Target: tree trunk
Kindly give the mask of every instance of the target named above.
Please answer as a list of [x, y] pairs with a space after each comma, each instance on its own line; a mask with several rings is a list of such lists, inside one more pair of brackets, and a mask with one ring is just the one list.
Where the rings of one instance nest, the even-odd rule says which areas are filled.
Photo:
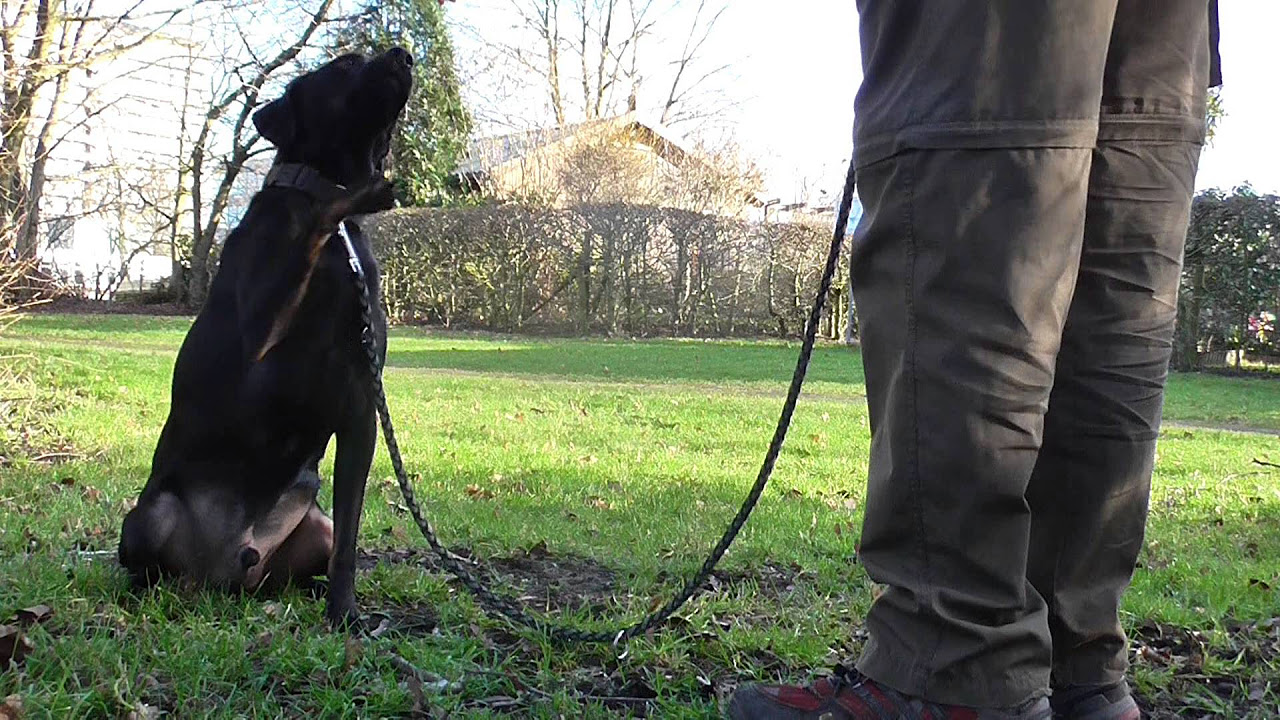
[[558, 2], [548, 1], [544, 3], [543, 28], [548, 54], [548, 81], [551, 103], [557, 126], [563, 126], [566, 120], [560, 83], [559, 66], [559, 46], [560, 40], [558, 22]]
[[1235, 369], [1239, 371], [1242, 367], [1242, 360], [1245, 346], [1247, 342], [1247, 336], [1249, 324], [1247, 314], [1245, 314], [1241, 322], [1239, 334], [1238, 336], [1240, 339], [1237, 345], [1235, 356]]
[[[29, 210], [28, 199], [21, 169], [22, 160], [20, 151], [22, 140], [25, 136], [27, 122], [4, 123], [5, 138], [0, 143], [0, 193], [2, 197], [4, 226], [12, 228], [22, 227]], [[20, 259], [36, 259], [38, 249], [31, 234], [23, 232], [17, 236], [16, 251]]]
[[777, 255], [776, 238], [769, 238], [770, 248], [766, 277], [766, 309], [771, 318], [777, 323], [779, 337], [786, 338], [787, 332], [785, 318], [776, 310], [774, 300], [774, 290], [777, 262]]
[[[50, 9], [48, 0], [39, 0], [35, 8], [36, 22], [30, 48], [25, 60], [25, 67], [14, 67], [16, 60], [7, 53], [14, 39], [13, 28], [5, 27], [6, 63], [4, 85], [4, 106], [0, 112], [0, 173], [0, 207], [6, 227], [15, 227], [24, 222], [32, 209], [23, 176], [21, 148], [26, 138], [35, 96], [40, 87], [44, 83], [49, 35]], [[17, 252], [20, 258], [36, 258], [38, 251], [36, 232], [21, 232], [18, 237]]]
[[676, 266], [673, 281], [673, 325], [672, 330], [673, 334], [678, 334], [682, 326], [685, 309], [683, 300], [687, 293], [685, 288], [688, 278], [689, 255], [688, 240], [683, 232], [676, 232]]
[[844, 336], [844, 341], [845, 345], [853, 345], [856, 341], [856, 307], [854, 299], [854, 288], [852, 280], [852, 267], [850, 266], [848, 277], [849, 280], [847, 297], [848, 303]]
[[590, 230], [585, 230], [582, 237], [577, 269], [579, 297], [579, 306], [577, 314], [577, 328], [579, 333], [586, 333], [590, 323], [592, 290], [591, 283], [591, 268], [592, 236]]
[[1202, 299], [1206, 271], [1203, 264], [1198, 263], [1190, 269], [1191, 286], [1188, 292], [1181, 294], [1179, 305], [1179, 315], [1176, 322], [1174, 355], [1172, 361], [1174, 369], [1182, 371], [1191, 371], [1199, 369], [1201, 364], [1199, 342], [1201, 325]]

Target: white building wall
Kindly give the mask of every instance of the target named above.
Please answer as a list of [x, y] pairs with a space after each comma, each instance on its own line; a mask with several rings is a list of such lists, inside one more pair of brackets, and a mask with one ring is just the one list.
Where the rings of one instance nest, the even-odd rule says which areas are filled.
[[[212, 65], [203, 55], [197, 27], [190, 25], [172, 26], [119, 56], [71, 72], [51, 139], [58, 144], [51, 150], [41, 207], [42, 259], [66, 278], [79, 281], [89, 294], [102, 293], [106, 283], [126, 266], [124, 287], [136, 288], [167, 277], [171, 273], [169, 216], [173, 215], [180, 166], [184, 165], [210, 99]], [[53, 89], [48, 86], [34, 116], [42, 124]], [[123, 41], [142, 30], [130, 28], [121, 33]], [[189, 217], [183, 218], [178, 230], [188, 233]]]

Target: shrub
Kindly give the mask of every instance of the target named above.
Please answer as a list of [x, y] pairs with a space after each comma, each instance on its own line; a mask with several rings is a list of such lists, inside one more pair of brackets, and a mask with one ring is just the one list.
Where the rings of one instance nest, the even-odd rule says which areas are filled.
[[[809, 225], [750, 223], [676, 209], [630, 204], [598, 204], [565, 209], [534, 208], [511, 204], [488, 207], [398, 210], [369, 217], [364, 222], [382, 266], [385, 301], [392, 320], [507, 331], [534, 328], [555, 332], [705, 336], [799, 335], [825, 259], [829, 230]], [[846, 273], [840, 273], [823, 328], [824, 334], [838, 338], [848, 314]]]

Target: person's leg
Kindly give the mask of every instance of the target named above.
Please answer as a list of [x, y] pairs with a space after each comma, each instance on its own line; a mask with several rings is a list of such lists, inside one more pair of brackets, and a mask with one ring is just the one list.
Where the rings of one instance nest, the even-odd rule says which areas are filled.
[[[1048, 605], [1054, 652], [1053, 677], [1056, 704], [1088, 700], [1086, 689], [1120, 685], [1127, 667], [1125, 637], [1118, 619], [1119, 601], [1130, 580], [1142, 544], [1164, 386], [1172, 344], [1183, 249], [1203, 128], [1208, 61], [1206, 0], [1120, 0], [1109, 53], [1098, 144], [1093, 156], [1081, 266], [1057, 364], [1056, 378], [1045, 423], [1044, 441], [1028, 492], [1033, 514], [1029, 577]], [[1124, 700], [1129, 716], [1138, 717], [1132, 701]]]
[[[1026, 578], [1031, 515], [1024, 496], [1038, 453], [1059, 341], [1071, 299], [1083, 235], [1088, 174], [1115, 2], [949, 3], [867, 3], [861, 16], [866, 79], [858, 97], [860, 159], [873, 161], [858, 172], [865, 215], [854, 240], [853, 270], [873, 440], [860, 557], [871, 578], [883, 587], [866, 619], [870, 638], [857, 669], [884, 686], [930, 701], [977, 707], [1010, 706], [1048, 693], [1051, 651], [1044, 604]], [[894, 152], [879, 161], [877, 150]]]
[[[872, 427], [872, 449], [860, 557], [871, 578], [883, 587], [867, 618], [870, 639], [858, 666], [878, 697], [912, 697], [953, 706], [1021, 708], [1006, 717], [1044, 717], [1052, 656], [1044, 604], [1025, 577], [1031, 517], [1024, 495], [1038, 451], [1059, 340], [1069, 305], [1082, 242], [1088, 177], [1114, 2], [989, 3], [978, 1], [936, 0], [922, 3], [859, 2], [865, 78], [856, 107], [855, 150], [864, 215], [854, 238], [853, 275]], [[755, 686], [735, 696], [734, 717], [811, 717], [778, 711], [783, 698], [805, 700], [803, 693]], [[849, 698], [843, 717], [895, 717], [869, 713]]]
[[1051, 651], [1044, 604], [1025, 578], [1031, 514], [1024, 497], [1040, 443], [1042, 422], [1053, 381], [1054, 360], [1071, 297], [1082, 238], [1090, 151], [1084, 149], [911, 151], [866, 169], [861, 179], [869, 222], [854, 251], [855, 280], [873, 438], [865, 521], [859, 555], [871, 578], [885, 587], [866, 618], [871, 638], [857, 667], [872, 679], [910, 695], [952, 704], [993, 707], [1011, 705], [1048, 692]]
[[[854, 250], [854, 283], [871, 420], [872, 442], [866, 513], [858, 555], [871, 578], [884, 587], [866, 617], [870, 638], [857, 669], [883, 689], [881, 703], [898, 709], [902, 695], [935, 703], [982, 708], [1009, 708], [1048, 695], [1051, 651], [1044, 604], [1025, 577], [1031, 517], [1024, 495], [1036, 459], [1061, 330], [1067, 314], [1082, 240], [1090, 153], [1089, 149], [911, 150], [864, 168], [858, 178], [865, 210]], [[850, 695], [827, 698], [806, 691], [754, 686], [735, 695], [732, 718], [818, 718], [843, 702], [841, 718], [894, 718], [899, 714], [872, 714], [860, 708], [856, 681]], [[1006, 717], [1048, 718], [1048, 702], [1039, 710]]]

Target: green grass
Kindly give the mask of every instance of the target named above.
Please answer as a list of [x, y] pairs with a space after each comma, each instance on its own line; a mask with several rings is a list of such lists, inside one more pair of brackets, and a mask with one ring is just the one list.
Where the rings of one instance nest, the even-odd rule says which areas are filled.
[[[32, 652], [20, 669], [0, 674], [0, 696], [21, 695], [28, 718], [122, 716], [145, 705], [179, 716], [395, 716], [413, 710], [416, 685], [397, 658], [457, 684], [444, 692], [425, 690], [419, 706], [463, 716], [609, 717], [643, 705], [613, 697], [651, 698], [649, 713], [661, 717], [717, 717], [717, 700], [740, 679], [794, 677], [857, 653], [872, 588], [854, 558], [869, 440], [860, 361], [855, 350], [820, 347], [774, 481], [710, 591], [691, 603], [674, 629], [617, 649], [557, 647], [485, 619], [461, 588], [422, 561], [424, 543], [404, 511], [381, 447], [371, 475], [360, 544], [371, 556], [357, 586], [366, 615], [389, 618], [387, 633], [351, 643], [322, 629], [321, 602], [298, 590], [276, 598], [232, 597], [172, 585], [135, 595], [110, 559], [76, 552], [113, 550], [122, 513], [143, 483], [167, 404], [171, 365], [189, 319], [38, 315], [10, 329], [0, 344], [8, 374], [0, 488], [0, 621], [22, 607], [47, 603], [54, 616], [31, 629]], [[470, 552], [558, 619], [598, 628], [637, 618], [694, 570], [742, 500], [769, 439], [797, 350], [793, 343], [751, 342], [550, 340], [442, 334], [393, 330], [387, 384], [406, 460], [443, 540]], [[1274, 648], [1280, 629], [1255, 625], [1279, 614], [1280, 471], [1254, 460], [1280, 461], [1276, 437], [1191, 426], [1233, 426], [1280, 432], [1280, 381], [1177, 374], [1171, 379], [1165, 415], [1175, 421], [1161, 439], [1146, 552], [1125, 606], [1127, 624], [1147, 650], [1133, 672], [1146, 698], [1167, 710], [1263, 717], [1280, 713], [1280, 673]], [[1179, 645], [1194, 630], [1205, 647], [1195, 654]]]

